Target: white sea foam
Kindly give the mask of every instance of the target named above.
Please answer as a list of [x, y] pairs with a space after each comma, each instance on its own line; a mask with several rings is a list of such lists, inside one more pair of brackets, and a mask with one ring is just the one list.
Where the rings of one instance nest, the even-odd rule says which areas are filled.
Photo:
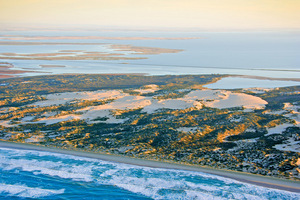
[[110, 184], [115, 185], [123, 189], [125, 189], [134, 193], [139, 193], [154, 199], [227, 199], [228, 195], [224, 197], [219, 197], [215, 195], [215, 191], [219, 191], [216, 193], [222, 193], [223, 189], [212, 186], [209, 190], [204, 190], [210, 187], [203, 188], [198, 184], [193, 185], [196, 187], [190, 187], [186, 181], [174, 180], [170, 180], [162, 178], [151, 178], [147, 179], [143, 178], [125, 177], [118, 177], [114, 176], [109, 182]]
[[1, 170], [17, 170], [31, 172], [36, 175], [46, 175], [75, 181], [92, 182], [101, 185], [107, 185], [114, 186], [155, 199], [248, 199], [300, 199], [300, 195], [295, 193], [287, 192], [273, 189], [269, 189], [244, 183], [226, 178], [199, 172], [191, 172], [182, 170], [164, 169], [137, 166], [98, 160], [61, 154], [35, 151], [14, 150], [1, 148], [0, 163]]
[[185, 199], [206, 200], [226, 200], [226, 198], [214, 196], [215, 195], [208, 194], [203, 192], [195, 191], [187, 190], [186, 193], [186, 198], [182, 198]]
[[86, 165], [78, 166], [74, 166], [61, 163], [63, 162], [43, 161], [34, 160], [20, 159], [9, 159], [1, 157], [3, 158], [0, 161], [0, 167], [4, 169], [2, 170], [7, 170], [20, 169], [23, 171], [33, 172], [35, 175], [40, 174], [53, 176], [57, 176], [61, 178], [70, 179], [77, 181], [82, 181], [89, 182], [93, 180], [92, 176], [91, 175], [91, 167]]
[[104, 161], [98, 159], [92, 158], [83, 157], [70, 155], [58, 153], [48, 152], [44, 151], [26, 150], [12, 149], [10, 148], [0, 147], [0, 151], [3, 150], [10, 155], [24, 156], [33, 155], [41, 157], [45, 156], [49, 156], [59, 158], [66, 159], [70, 159], [78, 161], [95, 162], [103, 164], [110, 164], [113, 162]]
[[0, 194], [6, 194], [9, 196], [14, 196], [26, 198], [38, 198], [55, 195], [62, 194], [64, 193], [65, 189], [53, 190], [40, 188], [34, 187], [29, 187], [25, 185], [21, 185], [15, 184], [17, 185], [6, 184], [0, 183]]
[[[277, 199], [285, 199], [288, 197], [291, 199], [299, 199], [299, 194], [260, 187], [213, 175], [203, 174], [205, 173], [192, 172], [164, 169], [157, 169], [149, 168], [139, 169], [147, 172], [145, 176], [134, 174], [131, 168], [127, 169], [122, 167], [118, 168], [118, 164], [116, 168], [106, 171], [101, 176], [105, 179], [98, 180], [100, 184], [104, 184], [113, 185], [135, 193], [139, 193], [154, 199], [242, 199], [246, 200], [251, 199], [270, 199], [269, 197], [279, 196]], [[205, 183], [194, 182], [187, 179], [187, 177], [205, 180]], [[160, 178], [152, 178], [152, 176], [158, 177]]]

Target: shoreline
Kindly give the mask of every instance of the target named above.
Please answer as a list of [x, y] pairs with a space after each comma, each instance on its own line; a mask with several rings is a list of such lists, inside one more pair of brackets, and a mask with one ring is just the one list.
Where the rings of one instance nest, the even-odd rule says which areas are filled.
[[229, 170], [221, 169], [217, 169], [201, 166], [181, 164], [163, 161], [159, 161], [149, 160], [137, 158], [132, 158], [119, 155], [115, 155], [103, 153], [96, 153], [84, 151], [76, 150], [70, 150], [51, 147], [40, 146], [32, 144], [17, 143], [4, 141], [0, 141], [0, 148], [9, 148], [27, 150], [32, 150], [64, 154], [102, 160], [133, 165], [141, 166], [145, 167], [158, 168], [170, 169], [191, 171], [198, 172], [206, 173], [236, 180], [241, 182], [264, 187], [292, 192], [300, 193], [300, 181], [296, 181], [265, 176], [252, 174], [248, 173]]
[[283, 78], [267, 77], [263, 76], [247, 75], [235, 75], [233, 74], [228, 76], [231, 77], [243, 78], [252, 79], [263, 80], [278, 81], [291, 81], [300, 82], [300, 78]]

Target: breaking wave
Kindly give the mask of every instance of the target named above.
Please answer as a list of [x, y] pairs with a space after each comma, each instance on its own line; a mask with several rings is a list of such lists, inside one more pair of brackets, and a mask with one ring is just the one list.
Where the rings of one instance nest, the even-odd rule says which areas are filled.
[[8, 196], [14, 196], [26, 198], [37, 198], [55, 195], [62, 194], [63, 194], [65, 190], [64, 189], [54, 190], [38, 188], [28, 187], [25, 185], [14, 185], [4, 184], [0, 184], [0, 194], [5, 194]]
[[[75, 191], [80, 195], [92, 197], [101, 193], [107, 197], [107, 193], [114, 199], [113, 195], [125, 194], [127, 199], [234, 199], [300, 199], [300, 194], [256, 186], [240, 182], [230, 179], [214, 175], [197, 172], [193, 172], [178, 170], [163, 169], [144, 167], [104, 161], [94, 159], [54, 153], [24, 150], [19, 150], [4, 148], [0, 148], [0, 189], [0, 195], [12, 196], [37, 198], [50, 196], [53, 200], [62, 193], [65, 199], [71, 199]], [[40, 185], [40, 179], [47, 180], [41, 187], [28, 185], [33, 183], [29, 182], [23, 183], [27, 176], [34, 177]], [[14, 181], [12, 177], [19, 177], [21, 181]], [[77, 188], [72, 191], [75, 183]], [[49, 185], [51, 189], [44, 189]]]

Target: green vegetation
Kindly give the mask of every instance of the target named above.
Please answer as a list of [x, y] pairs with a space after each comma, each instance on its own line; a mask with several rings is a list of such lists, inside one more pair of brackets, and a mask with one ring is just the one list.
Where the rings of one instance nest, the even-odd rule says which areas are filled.
[[137, 88], [149, 84], [155, 84], [160, 86], [164, 90], [182, 89], [196, 85], [201, 85], [216, 81], [224, 76], [221, 75], [175, 75], [155, 76], [133, 75], [129, 74], [113, 75], [77, 74], [79, 75], [58, 75], [42, 76], [28, 77], [9, 79], [4, 79], [0, 80], [0, 92], [1, 98], [5, 98], [20, 96], [24, 96], [48, 94], [65, 92], [92, 91], [103, 89], [120, 89]]
[[[266, 175], [299, 179], [300, 170], [297, 162], [300, 154], [294, 151], [282, 151], [274, 148], [275, 145], [282, 144], [289, 140], [300, 141], [300, 128], [293, 125], [294, 120], [280, 114], [272, 114], [272, 111], [277, 111], [283, 108], [284, 103], [289, 103], [293, 105], [299, 105], [299, 87], [291, 87], [272, 90], [263, 94], [251, 94], [261, 97], [269, 102], [265, 109], [246, 112], [241, 108], [220, 109], [205, 107], [201, 109], [194, 108], [180, 109], [160, 109], [153, 113], [146, 113], [141, 109], [113, 110], [111, 114], [118, 119], [123, 119], [125, 123], [107, 123], [108, 117], [98, 117], [90, 121], [76, 119], [49, 124], [43, 123], [38, 123], [38, 119], [45, 118], [51, 116], [77, 115], [82, 114], [78, 109], [101, 105], [110, 103], [114, 99], [100, 100], [75, 100], [64, 104], [38, 107], [29, 104], [46, 99], [40, 95], [58, 92], [83, 91], [105, 89], [121, 89], [133, 95], [138, 95], [133, 90], [147, 84], [159, 84], [160, 89], [152, 93], [139, 95], [152, 97], [159, 100], [166, 99], [181, 98], [194, 88], [222, 77], [218, 75], [196, 76], [152, 76], [130, 75], [61, 75], [56, 76], [10, 79], [0, 81], [1, 87], [0, 93], [1, 105], [0, 121], [10, 121], [12, 126], [0, 126], [0, 139], [19, 142], [34, 142], [42, 145], [73, 149], [77, 148], [95, 152], [103, 151], [135, 157], [159, 160], [169, 160], [181, 163], [204, 165]], [[292, 124], [281, 134], [266, 135], [268, 129], [284, 123]], [[22, 118], [31, 117], [30, 123], [22, 123]]]

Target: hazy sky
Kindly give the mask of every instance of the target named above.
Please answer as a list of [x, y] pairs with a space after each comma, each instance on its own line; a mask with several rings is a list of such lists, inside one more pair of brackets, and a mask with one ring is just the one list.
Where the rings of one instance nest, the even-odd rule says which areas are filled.
[[46, 26], [51, 26], [55, 25], [60, 26], [106, 26], [136, 28], [154, 27], [158, 28], [162, 27], [167, 28], [188, 28], [211, 29], [246, 29], [300, 29], [300, 0], [0, 0], [0, 23], [8, 25], [23, 26], [34, 24], [42, 24]]

